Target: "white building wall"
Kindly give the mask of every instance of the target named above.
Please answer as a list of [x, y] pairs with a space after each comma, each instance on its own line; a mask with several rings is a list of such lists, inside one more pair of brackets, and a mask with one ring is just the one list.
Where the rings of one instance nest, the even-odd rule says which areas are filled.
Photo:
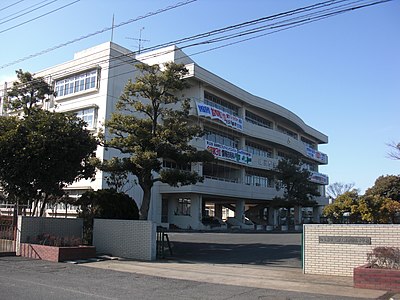
[[[282, 191], [278, 192], [274, 187], [266, 187], [246, 185], [244, 181], [245, 167], [257, 171], [263, 171], [272, 170], [278, 161], [276, 156], [279, 148], [306, 156], [306, 149], [304, 144], [300, 139], [301, 135], [308, 137], [317, 144], [328, 143], [328, 137], [307, 125], [297, 116], [292, 112], [274, 103], [251, 94], [195, 64], [193, 60], [174, 46], [135, 56], [129, 50], [112, 43], [105, 43], [76, 53], [73, 60], [42, 71], [36, 74], [45, 77], [52, 81], [64, 78], [94, 68], [98, 69], [100, 73], [98, 89], [82, 92], [54, 99], [57, 111], [75, 111], [87, 107], [97, 107], [97, 118], [94, 133], [101, 129], [109, 137], [108, 133], [104, 126], [105, 122], [115, 110], [115, 106], [128, 80], [136, 77], [138, 73], [135, 69], [135, 58], [148, 64], [171, 62], [185, 63], [189, 71], [187, 78], [191, 88], [183, 91], [184, 97], [192, 99], [192, 110], [193, 120], [203, 126], [206, 122], [208, 127], [215, 128], [236, 135], [241, 142], [239, 148], [243, 149], [246, 139], [256, 140], [273, 148], [274, 158], [262, 157], [254, 155], [250, 164], [246, 164], [227, 162], [233, 164], [241, 176], [239, 182], [235, 183], [205, 178], [204, 183], [176, 188], [160, 183], [156, 183], [152, 191], [152, 197], [149, 214], [151, 220], [161, 224], [161, 207], [163, 195], [169, 197], [173, 194], [185, 194], [190, 196], [193, 201], [193, 213], [196, 208], [196, 216], [181, 218], [171, 214], [169, 219], [185, 227], [196, 228], [201, 217], [201, 197], [228, 197], [234, 204], [236, 199], [257, 200], [270, 200], [277, 195], [281, 195]], [[204, 101], [204, 90], [206, 90], [239, 107], [239, 114], [243, 121], [243, 131], [238, 130], [227, 127], [222, 122], [198, 117], [195, 103]], [[68, 189], [82, 190], [107, 188], [104, 172], [97, 172], [95, 181], [82, 180], [71, 185]], [[273, 128], [271, 129], [255, 125], [245, 120], [245, 113], [247, 109], [273, 122]], [[96, 154], [99, 159], [110, 159], [115, 156], [120, 156], [119, 151], [110, 148], [106, 150], [99, 146]], [[136, 201], [140, 208], [143, 193], [138, 185], [134, 185], [128, 192]], [[300, 138], [296, 140], [276, 130], [278, 124], [285, 126], [297, 133]], [[193, 141], [194, 145], [200, 149], [205, 149], [205, 138], [200, 138]], [[130, 180], [134, 182], [135, 177], [131, 175]]]

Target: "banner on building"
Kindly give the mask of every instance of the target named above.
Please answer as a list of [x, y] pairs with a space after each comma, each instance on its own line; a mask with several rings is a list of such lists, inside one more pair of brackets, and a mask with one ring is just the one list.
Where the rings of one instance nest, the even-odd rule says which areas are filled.
[[326, 185], [330, 184], [329, 183], [329, 179], [327, 175], [316, 172], [311, 172], [310, 181], [316, 183]]
[[216, 157], [222, 158], [241, 163], [247, 164], [251, 164], [252, 160], [252, 155], [248, 152], [243, 150], [239, 150], [235, 148], [224, 145], [207, 140], [206, 141], [206, 148]]
[[306, 152], [307, 156], [322, 163], [328, 163], [328, 159], [327, 155], [314, 149], [310, 147], [306, 147]]
[[199, 116], [201, 116], [208, 117], [212, 119], [216, 119], [222, 122], [226, 125], [233, 128], [240, 130], [243, 130], [243, 121], [242, 119], [238, 117], [213, 107], [205, 104], [196, 102], [197, 110]]

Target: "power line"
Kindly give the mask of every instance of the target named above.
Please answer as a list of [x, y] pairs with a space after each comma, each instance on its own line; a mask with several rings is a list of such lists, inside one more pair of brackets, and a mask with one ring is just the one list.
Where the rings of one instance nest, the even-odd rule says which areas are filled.
[[19, 11], [19, 12], [14, 13], [6, 17], [1, 19], [2, 20], [9, 18], [9, 19], [2, 22], [0, 22], [0, 25], [16, 19], [20, 17], [28, 14], [43, 7], [53, 3], [54, 2], [58, 1], [59, 0], [54, 0], [49, 3], [48, 3], [36, 8], [29, 11], [21, 14], [14, 17], [10, 18], [9, 17], [27, 10], [40, 4], [44, 2], [48, 2], [50, 0], [45, 0], [41, 2], [24, 9]]
[[156, 10], [158, 11], [148, 13], [145, 15], [137, 17], [113, 26], [114, 27], [107, 27], [101, 30], [79, 37], [61, 44], [55, 46], [30, 55], [14, 61], [0, 66], [0, 69], [22, 62], [27, 60], [44, 54], [79, 41], [105, 32], [113, 29], [114, 28], [120, 27], [131, 23], [140, 20], [162, 13], [170, 10], [192, 3], [198, 0], [186, 0], [188, 1], [178, 3], [174, 5], [168, 6], [162, 9]]
[[[179, 48], [182, 49], [196, 46], [204, 44], [210, 44], [244, 36], [267, 30], [273, 30], [273, 31], [261, 34], [212, 48], [189, 55], [192, 56], [211, 51], [233, 45], [278, 32], [321, 20], [339, 14], [358, 9], [386, 2], [393, 1], [391, 0], [381, 0], [379, 1], [371, 2], [358, 6], [344, 7], [342, 4], [331, 9], [324, 9], [319, 11], [306, 14], [299, 17], [293, 17], [286, 20], [273, 23], [267, 26], [263, 26], [262, 30], [258, 29], [253, 32], [240, 32], [235, 35], [230, 34], [221, 37], [190, 44]], [[111, 58], [107, 55], [104, 56], [104, 60], [98, 60], [98, 57], [94, 60], [97, 65], [105, 62], [120, 59], [122, 63], [111, 66], [111, 65], [106, 69], [112, 69], [128, 62], [122, 58], [133, 59], [133, 64], [135, 60], [136, 62], [135, 51], [127, 54], [122, 54]], [[88, 64], [86, 64], [73, 70], [64, 71], [57, 73], [50, 74], [47, 76], [57, 77], [79, 71], [79, 69], [84, 70], [88, 68]], [[165, 54], [176, 50], [167, 50], [165, 51], [141, 56], [142, 61], [143, 60]], [[131, 69], [130, 71], [110, 77], [110, 78], [132, 72]], [[346, 4], [346, 6], [360, 2], [359, 0]], [[160, 46], [165, 47], [165, 43]], [[343, 2], [344, 1], [339, 1], [336, 3]], [[84, 61], [87, 63], [91, 61]], [[153, 50], [156, 47], [152, 47]], [[234, 27], [235, 25], [229, 26]], [[322, 14], [321, 12], [326, 12]]]
[[[283, 16], [299, 13], [304, 10], [307, 10], [320, 7], [321, 6], [331, 5], [345, 1], [350, 1], [348, 0], [343, 0], [337, 1], [333, 0], [329, 0], [323, 2], [300, 8], [285, 12], [270, 16], [249, 21], [235, 25], [233, 25], [219, 29], [196, 35], [162, 44], [155, 46], [142, 49], [142, 51], [150, 51], [168, 46], [175, 44], [179, 44], [184, 42], [189, 41], [203, 37], [205, 37], [222, 32], [229, 30], [232, 30], [238, 27], [249, 26], [256, 22], [265, 21], [276, 18], [285, 17]], [[0, 66], [0, 69], [4, 68], [9, 66], [29, 59], [49, 52], [65, 46], [92, 36], [112, 29], [114, 27], [107, 27], [102, 30], [78, 38], [53, 47], [31, 55], [7, 64]], [[141, 16], [119, 24], [116, 26], [122, 26], [130, 22], [144, 18], [149, 15], [153, 15], [157, 13], [149, 13], [145, 16]], [[188, 1], [182, 4], [184, 5], [195, 1]], [[182, 3], [178, 3], [170, 8], [174, 8]], [[168, 8], [161, 10], [163, 11], [167, 10]]]
[[[76, 0], [70, 3], [60, 7], [51, 11], [41, 15], [34, 18], [21, 23], [8, 28], [1, 31], [0, 32], [1, 33], [3, 33], [15, 28], [16, 28], [31, 22], [48, 15], [54, 12], [58, 11], [76, 3], [82, 0]], [[57, 1], [59, 0], [55, 0], [52, 2]]]
[[11, 7], [19, 3], [24, 1], [25, 0], [20, 0], [16, 2], [2, 8], [0, 8], [0, 11], [6, 10], [6, 9]]

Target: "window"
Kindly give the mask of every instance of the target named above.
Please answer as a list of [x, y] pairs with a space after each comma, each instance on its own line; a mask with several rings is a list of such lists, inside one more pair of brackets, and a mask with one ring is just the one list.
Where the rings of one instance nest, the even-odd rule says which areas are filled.
[[89, 129], [91, 129], [95, 128], [95, 108], [86, 108], [88, 109], [83, 109], [75, 113], [78, 118], [80, 118], [87, 123], [87, 126], [85, 126]]
[[183, 215], [190, 216], [191, 199], [189, 198], [179, 198], [178, 201], [178, 205], [176, 210], [176, 214], [179, 215]]
[[298, 137], [297, 133], [294, 132], [290, 130], [285, 128], [278, 125], [277, 128], [278, 131], [291, 137], [297, 140], [298, 138]]
[[210, 141], [234, 148], [238, 148], [238, 141], [235, 137], [228, 135], [223, 134], [211, 131], [205, 135], [205, 139]]
[[213, 107], [219, 109], [232, 115], [238, 116], [238, 107], [210, 93], [206, 92], [204, 92], [204, 103]]
[[273, 154], [273, 153], [272, 149], [255, 144], [250, 142], [246, 142], [246, 151], [254, 155], [258, 155], [259, 156], [272, 158]]
[[309, 171], [318, 171], [318, 168], [316, 164], [309, 162], [305, 162], [307, 163], [303, 163], [303, 167]]
[[273, 187], [273, 182], [272, 178], [269, 178], [264, 175], [258, 174], [246, 173], [245, 177], [246, 185], [260, 186], [263, 187]]
[[267, 128], [272, 129], [272, 122], [257, 115], [251, 112], [246, 110], [245, 117], [247, 121], [253, 124]]
[[291, 157], [292, 156], [284, 152], [280, 151], [278, 151], [278, 158], [281, 159], [290, 159]]
[[92, 89], [96, 88], [97, 82], [97, 76], [98, 70], [91, 70], [91, 71], [76, 75], [63, 79], [56, 81], [55, 85], [56, 95], [59, 97], [65, 96], [83, 91]]
[[302, 136], [301, 139], [302, 142], [307, 146], [311, 148], [316, 150], [316, 146], [315, 142], [312, 141]]
[[191, 165], [189, 164], [179, 164], [173, 161], [167, 160], [163, 160], [163, 167], [169, 169], [176, 169], [184, 171], [191, 171]]

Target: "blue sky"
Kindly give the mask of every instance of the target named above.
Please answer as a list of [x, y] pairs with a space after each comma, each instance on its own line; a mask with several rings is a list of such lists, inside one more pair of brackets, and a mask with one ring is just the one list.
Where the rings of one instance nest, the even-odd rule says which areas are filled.
[[[375, 179], [381, 175], [400, 174], [400, 161], [388, 159], [387, 154], [391, 149], [386, 144], [393, 141], [400, 142], [399, 118], [400, 110], [400, 42], [399, 36], [400, 20], [400, 0], [390, 2], [350, 12], [231, 46], [193, 56], [194, 60], [203, 67], [253, 94], [270, 100], [294, 112], [309, 125], [329, 136], [329, 143], [319, 148], [329, 156], [329, 164], [320, 168], [320, 172], [329, 175], [331, 183], [335, 182], [354, 183], [362, 192], [374, 184]], [[114, 12], [116, 25], [179, 2], [180, 1], [83, 0], [21, 26], [7, 30], [11, 27], [73, 2], [75, 0], [59, 0], [52, 3], [48, 0], [2, 0], [0, 6], [0, 36], [2, 43], [0, 61], [1, 66], [19, 59], [76, 38], [110, 26]], [[148, 47], [204, 32], [317, 3], [323, 1], [283, 0], [279, 1], [265, 0], [199, 0], [189, 4], [115, 29], [113, 41], [132, 50], [137, 50], [137, 41], [130, 39], [139, 37], [140, 29], [144, 27], [141, 38], [149, 40], [142, 45]], [[111, 33], [108, 31], [14, 65], [0, 69], [0, 82], [12, 77], [15, 70], [20, 68], [34, 72], [71, 59], [73, 53], [110, 40]], [[7, 22], [9, 18], [17, 16], [19, 11], [41, 2], [48, 5], [34, 12]], [[184, 51], [190, 55], [212, 47], [210, 46], [188, 48]], [[358, 1], [359, 5], [369, 1]]]

